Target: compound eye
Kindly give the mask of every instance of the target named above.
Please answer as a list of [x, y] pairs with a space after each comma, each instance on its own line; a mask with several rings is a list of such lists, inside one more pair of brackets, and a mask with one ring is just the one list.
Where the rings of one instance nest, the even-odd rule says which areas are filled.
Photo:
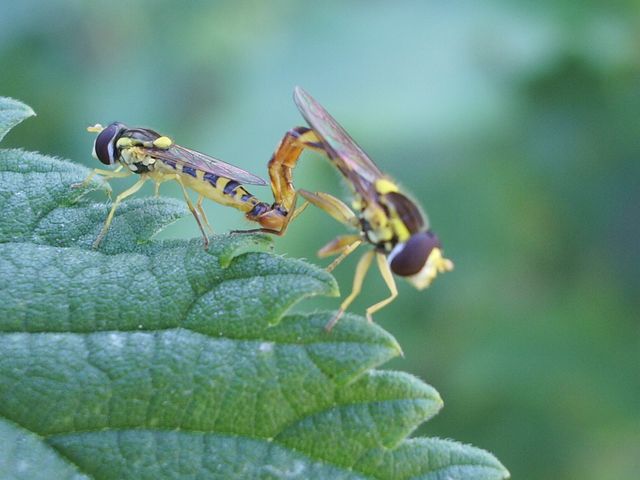
[[96, 138], [94, 145], [94, 152], [97, 159], [106, 165], [113, 165], [116, 160], [116, 149], [115, 145], [117, 138], [121, 131], [121, 126], [116, 123], [112, 123], [101, 131]]
[[426, 263], [430, 254], [435, 247], [440, 248], [441, 246], [439, 239], [435, 234], [429, 231], [415, 233], [406, 243], [396, 246], [399, 250], [390, 254], [390, 267], [392, 272], [400, 276], [411, 276], [420, 272]]

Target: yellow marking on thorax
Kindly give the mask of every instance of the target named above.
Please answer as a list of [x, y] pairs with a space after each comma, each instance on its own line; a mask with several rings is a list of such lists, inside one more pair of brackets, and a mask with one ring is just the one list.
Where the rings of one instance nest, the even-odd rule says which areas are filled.
[[393, 192], [398, 192], [399, 190], [397, 185], [391, 181], [387, 179], [382, 178], [375, 181], [375, 188], [377, 192], [382, 195]]
[[134, 164], [143, 161], [144, 158], [147, 157], [143, 152], [138, 149], [134, 147], [126, 147], [121, 149], [118, 159], [125, 166], [135, 172], [137, 169]]
[[[374, 204], [364, 205], [364, 201], [358, 197], [352, 203], [354, 209], [361, 208], [362, 214], [365, 220], [369, 223], [371, 230], [369, 237], [377, 243], [387, 241], [396, 238], [401, 242], [405, 242], [410, 238], [411, 234], [409, 230], [396, 211], [391, 208], [389, 214], [386, 214], [384, 209], [379, 205]], [[386, 190], [386, 192], [393, 191], [397, 191], [397, 187], [392, 183], [386, 180], [379, 180], [376, 185], [376, 189]]]
[[149, 171], [144, 173], [152, 173], [156, 166], [157, 159], [147, 154], [146, 150], [133, 145], [137, 145], [125, 138], [120, 138], [117, 143], [120, 152], [118, 158], [119, 162], [133, 172], [140, 173], [137, 164], [141, 164], [148, 168]]
[[388, 225], [389, 229], [393, 232], [392, 236], [395, 236], [399, 242], [403, 242], [407, 241], [411, 237], [411, 233], [405, 223], [399, 215], [395, 208], [394, 204], [385, 200], [384, 196], [379, 199], [386, 205], [389, 211], [388, 218]]
[[117, 148], [120, 149], [128, 148], [134, 146], [135, 144], [132, 140], [132, 139], [126, 137], [122, 137], [117, 140], [116, 145]]
[[389, 226], [389, 219], [382, 208], [376, 204], [368, 204], [362, 211], [363, 218], [369, 223], [371, 229], [368, 233], [368, 237], [375, 243], [383, 242], [393, 238], [393, 230]]
[[402, 220], [398, 217], [394, 217], [389, 219], [389, 224], [391, 228], [394, 232], [400, 242], [404, 242], [408, 240], [411, 236], [410, 232]]
[[165, 136], [161, 136], [153, 141], [153, 146], [157, 148], [164, 149], [168, 149], [173, 143], [173, 142], [169, 137]]

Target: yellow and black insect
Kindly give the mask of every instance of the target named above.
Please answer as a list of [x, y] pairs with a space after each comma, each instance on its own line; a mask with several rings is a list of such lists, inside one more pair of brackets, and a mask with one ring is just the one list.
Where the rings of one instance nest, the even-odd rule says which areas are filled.
[[344, 299], [338, 312], [326, 327], [329, 331], [360, 292], [365, 276], [375, 256], [381, 274], [391, 293], [389, 297], [367, 308], [366, 312], [368, 320], [372, 322], [372, 315], [395, 299], [397, 292], [393, 274], [406, 278], [416, 289], [423, 289], [429, 286], [437, 274], [451, 270], [454, 264], [444, 257], [439, 239], [430, 229], [427, 218], [418, 205], [406, 195], [392, 179], [380, 171], [367, 155], [327, 111], [302, 88], [296, 87], [293, 100], [310, 127], [297, 127], [287, 132], [268, 163], [272, 184], [283, 198], [295, 199], [295, 192], [291, 179], [291, 173], [300, 155], [305, 148], [321, 152], [326, 155], [346, 179], [353, 193], [352, 209], [340, 200], [326, 193], [298, 190], [299, 194], [340, 222], [360, 231], [356, 234], [341, 236], [333, 240], [318, 251], [319, 256], [339, 255], [327, 268], [330, 272], [348, 255], [365, 241], [375, 247], [363, 255], [357, 265], [351, 294]]
[[[121, 164], [114, 170], [95, 169], [84, 181], [85, 186], [96, 174], [108, 179], [125, 177], [135, 173], [140, 177], [136, 183], [116, 197], [103, 228], [93, 244], [96, 249], [108, 231], [115, 212], [122, 200], [136, 193], [148, 179], [154, 181], [157, 195], [160, 183], [174, 179], [181, 187], [186, 203], [194, 216], [202, 233], [206, 249], [209, 241], [204, 226], [210, 226], [202, 207], [203, 198], [207, 198], [224, 205], [233, 207], [245, 213], [247, 219], [261, 225], [260, 231], [281, 234], [286, 230], [288, 223], [295, 215], [289, 215], [287, 208], [295, 206], [295, 196], [288, 195], [285, 203], [277, 202], [270, 205], [259, 200], [240, 184], [267, 185], [263, 179], [222, 161], [176, 144], [169, 138], [149, 129], [141, 128], [130, 128], [119, 122], [115, 122], [103, 128], [100, 124], [88, 128], [88, 131], [98, 133], [94, 143], [93, 156], [106, 165]], [[188, 194], [187, 189], [195, 190], [199, 195], [195, 207]]]

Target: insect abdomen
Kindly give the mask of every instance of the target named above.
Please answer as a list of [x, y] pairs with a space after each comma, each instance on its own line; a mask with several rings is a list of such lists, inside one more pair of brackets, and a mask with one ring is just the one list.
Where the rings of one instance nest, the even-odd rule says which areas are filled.
[[247, 204], [250, 208], [254, 206], [258, 203], [260, 203], [258, 199], [250, 193], [240, 184], [236, 181], [223, 177], [217, 177], [216, 186], [225, 196], [229, 197], [238, 202]]
[[223, 205], [231, 206], [241, 211], [246, 212], [251, 211], [256, 204], [260, 203], [258, 199], [251, 194], [237, 181], [192, 167], [168, 160], [163, 160], [163, 164], [167, 166], [168, 170], [172, 170], [179, 174], [181, 179], [185, 186], [197, 192], [205, 197]]

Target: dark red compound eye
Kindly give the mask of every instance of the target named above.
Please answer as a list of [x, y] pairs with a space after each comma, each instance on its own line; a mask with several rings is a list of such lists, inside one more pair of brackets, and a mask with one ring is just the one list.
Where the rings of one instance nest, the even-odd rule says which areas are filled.
[[411, 276], [417, 274], [425, 265], [433, 249], [442, 247], [438, 238], [433, 232], [425, 231], [414, 234], [391, 259], [390, 266], [392, 272], [400, 276]]
[[112, 165], [115, 163], [117, 154], [115, 144], [119, 135], [123, 128], [121, 124], [116, 123], [112, 123], [101, 131], [96, 138], [94, 146], [95, 154], [99, 161], [106, 165]]

